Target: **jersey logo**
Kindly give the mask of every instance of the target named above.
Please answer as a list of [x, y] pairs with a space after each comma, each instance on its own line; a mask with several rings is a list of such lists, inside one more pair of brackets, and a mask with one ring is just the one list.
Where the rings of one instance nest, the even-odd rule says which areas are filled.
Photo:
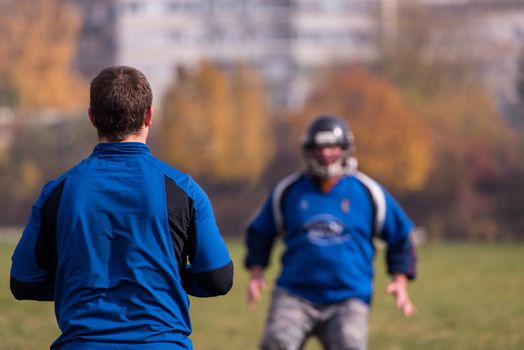
[[312, 217], [303, 227], [309, 241], [314, 244], [323, 246], [340, 244], [351, 239], [351, 235], [343, 223], [337, 218], [328, 214], [323, 214]]
[[343, 198], [341, 202], [341, 210], [343, 213], [348, 214], [349, 212], [350, 206], [350, 202], [348, 198]]

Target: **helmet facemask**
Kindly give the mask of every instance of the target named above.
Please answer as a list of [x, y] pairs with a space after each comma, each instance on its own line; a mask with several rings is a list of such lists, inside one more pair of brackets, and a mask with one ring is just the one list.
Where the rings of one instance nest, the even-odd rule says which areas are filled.
[[[355, 170], [357, 164], [356, 159], [352, 157], [353, 145], [353, 136], [344, 120], [338, 117], [332, 116], [320, 116], [309, 127], [306, 132], [302, 141], [302, 146], [307, 172], [313, 176], [322, 179], [326, 179], [340, 176], [350, 173]], [[339, 149], [327, 150], [322, 148], [332, 148], [337, 147]], [[335, 159], [329, 157], [336, 156]]]
[[307, 172], [311, 175], [318, 178], [325, 179], [344, 175], [350, 173], [356, 169], [356, 159], [351, 156], [351, 152], [347, 149], [343, 149], [339, 157], [328, 164], [321, 164], [314, 153], [314, 149], [304, 149], [303, 151]]

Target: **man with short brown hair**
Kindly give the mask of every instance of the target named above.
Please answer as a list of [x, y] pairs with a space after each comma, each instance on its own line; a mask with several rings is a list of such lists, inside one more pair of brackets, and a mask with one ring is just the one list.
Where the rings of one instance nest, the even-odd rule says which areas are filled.
[[208, 297], [226, 294], [232, 286], [233, 264], [216, 224], [210, 201], [200, 186], [189, 176], [171, 167], [152, 156], [146, 141], [153, 119], [151, 88], [144, 75], [133, 67], [118, 66], [105, 69], [91, 83], [89, 118], [98, 131], [99, 141], [91, 155], [64, 174], [46, 184], [33, 208], [27, 225], [13, 255], [10, 284], [13, 295], [18, 299], [54, 301], [57, 321], [62, 333], [50, 348], [64, 350], [129, 349], [145, 350], [192, 349], [188, 294], [199, 297]]

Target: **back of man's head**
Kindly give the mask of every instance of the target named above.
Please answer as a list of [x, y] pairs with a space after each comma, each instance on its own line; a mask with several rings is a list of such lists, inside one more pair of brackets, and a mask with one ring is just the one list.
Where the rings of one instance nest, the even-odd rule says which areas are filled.
[[108, 67], [101, 72], [92, 80], [90, 88], [90, 110], [92, 120], [98, 132], [98, 136], [106, 139], [111, 142], [118, 142], [124, 140], [127, 136], [138, 133], [141, 129], [143, 125], [146, 113], [152, 104], [152, 90], [144, 74], [135, 68], [124, 66]]

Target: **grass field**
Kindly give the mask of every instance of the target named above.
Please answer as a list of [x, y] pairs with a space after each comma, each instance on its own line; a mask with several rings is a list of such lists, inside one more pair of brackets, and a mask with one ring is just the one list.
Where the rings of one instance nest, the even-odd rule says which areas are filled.
[[[377, 257], [376, 290], [370, 325], [370, 350], [449, 349], [471, 350], [524, 349], [524, 245], [434, 244], [419, 248], [419, 278], [410, 288], [411, 294], [418, 307], [418, 313], [413, 319], [405, 319], [394, 307], [393, 299], [384, 293], [386, 278], [384, 272], [382, 251]], [[225, 297], [209, 299], [191, 299], [191, 310], [194, 332], [192, 338], [196, 350], [248, 350], [256, 348], [263, 324], [268, 298], [268, 291], [256, 312], [249, 312], [245, 305], [245, 288], [247, 276], [241, 265], [243, 249], [238, 242], [229, 242], [236, 266], [235, 284], [231, 292]], [[10, 259], [14, 244], [0, 241], [0, 349], [19, 350], [46, 349], [58, 334], [52, 303], [20, 302], [13, 300], [8, 288]], [[311, 341], [306, 345], [307, 350], [321, 349], [316, 341]], [[270, 280], [275, 273], [274, 268], [270, 274]]]

